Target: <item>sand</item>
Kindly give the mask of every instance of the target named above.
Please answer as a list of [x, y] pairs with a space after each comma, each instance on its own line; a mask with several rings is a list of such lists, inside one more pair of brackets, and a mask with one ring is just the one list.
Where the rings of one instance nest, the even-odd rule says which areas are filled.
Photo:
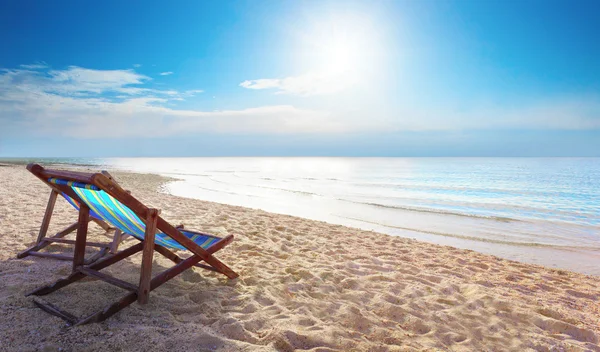
[[[66, 327], [63, 321], [36, 308], [25, 292], [69, 274], [71, 263], [36, 257], [16, 259], [16, 254], [35, 241], [50, 190], [20, 166], [0, 167], [0, 350], [47, 351], [113, 350], [242, 351], [536, 351], [600, 351], [600, 290], [597, 277], [506, 260], [479, 253], [299, 218], [239, 207], [171, 196], [161, 191], [165, 178], [153, 175], [113, 173], [122, 185], [148, 204], [162, 209], [162, 216], [172, 223], [221, 235], [235, 234], [235, 241], [216, 255], [240, 274], [240, 279], [230, 281], [221, 275], [196, 268], [188, 271], [151, 293], [149, 305], [141, 306], [135, 303], [104, 322], [78, 327]], [[65, 288], [45, 297], [47, 301], [80, 315], [89, 314], [123, 295], [124, 291], [103, 282], [88, 280]], [[105, 270], [129, 282], [138, 283], [140, 254]], [[50, 234], [73, 222], [78, 214], [64, 200], [58, 199], [50, 229]], [[90, 224], [91, 240], [109, 242], [108, 238], [99, 227]], [[157, 255], [153, 264], [156, 272], [171, 266], [171, 262]], [[70, 247], [53, 246], [51, 252], [70, 252]], [[136, 242], [130, 239], [121, 248]]]

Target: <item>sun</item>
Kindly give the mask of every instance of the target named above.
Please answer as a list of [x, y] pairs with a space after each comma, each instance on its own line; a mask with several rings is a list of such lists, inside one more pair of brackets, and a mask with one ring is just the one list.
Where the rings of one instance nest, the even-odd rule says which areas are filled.
[[379, 37], [376, 27], [372, 25], [372, 21], [368, 16], [357, 13], [333, 16], [326, 18], [313, 19], [305, 28], [302, 52], [310, 52], [308, 65], [312, 71], [327, 72], [332, 74], [357, 73], [369, 65], [369, 58], [376, 52], [380, 50]]
[[323, 47], [322, 60], [322, 65], [324, 69], [330, 72], [348, 72], [359, 68], [359, 61], [361, 54], [358, 48], [351, 42], [347, 40], [337, 40]]

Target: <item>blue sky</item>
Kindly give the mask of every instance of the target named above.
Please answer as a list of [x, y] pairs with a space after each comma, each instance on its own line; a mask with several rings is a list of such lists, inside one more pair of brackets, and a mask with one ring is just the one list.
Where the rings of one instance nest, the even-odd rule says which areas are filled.
[[0, 156], [191, 156], [224, 155], [543, 156], [600, 156], [600, 3], [596, 1], [561, 2], [555, 1], [360, 1], [134, 2], [18, 2], [2, 2], [0, 13]]

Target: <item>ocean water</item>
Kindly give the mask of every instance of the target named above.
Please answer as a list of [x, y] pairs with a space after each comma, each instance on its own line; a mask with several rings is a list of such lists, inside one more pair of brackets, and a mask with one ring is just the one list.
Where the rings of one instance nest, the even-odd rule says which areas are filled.
[[292, 215], [339, 224], [473, 250], [515, 260], [600, 275], [600, 158], [122, 158], [63, 160], [63, 162], [95, 165], [104, 168], [156, 173], [178, 179], [166, 185], [168, 192], [180, 196], [261, 209], [272, 212]]

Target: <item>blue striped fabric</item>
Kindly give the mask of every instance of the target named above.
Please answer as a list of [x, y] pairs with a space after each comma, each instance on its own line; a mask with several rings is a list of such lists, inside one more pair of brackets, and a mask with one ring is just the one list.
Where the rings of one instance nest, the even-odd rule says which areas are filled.
[[[73, 186], [71, 187], [75, 192], [90, 208], [90, 210], [99, 216], [99, 218], [118, 228], [125, 233], [130, 234], [139, 239], [144, 239], [145, 231], [145, 224], [134, 212], [117, 200], [102, 190], [97, 191]], [[220, 240], [220, 238], [192, 233], [184, 230], [179, 230], [186, 236], [200, 246], [205, 249], [209, 247]], [[167, 235], [163, 233], [157, 233], [155, 239], [156, 243], [167, 248], [185, 250], [186, 248], [182, 246]]]
[[49, 177], [48, 182], [59, 185], [66, 185], [71, 187], [84, 188], [94, 190], [100, 190], [97, 186], [90, 184], [83, 183], [72, 181], [62, 179], [54, 178], [50, 178]]
[[[63, 197], [67, 200], [67, 202], [71, 204], [75, 209], [79, 211], [79, 202], [78, 202], [66, 194], [65, 193], [61, 193]], [[100, 220], [104, 220], [101, 217], [92, 210], [90, 208], [90, 216], [92, 216], [92, 217]]]

